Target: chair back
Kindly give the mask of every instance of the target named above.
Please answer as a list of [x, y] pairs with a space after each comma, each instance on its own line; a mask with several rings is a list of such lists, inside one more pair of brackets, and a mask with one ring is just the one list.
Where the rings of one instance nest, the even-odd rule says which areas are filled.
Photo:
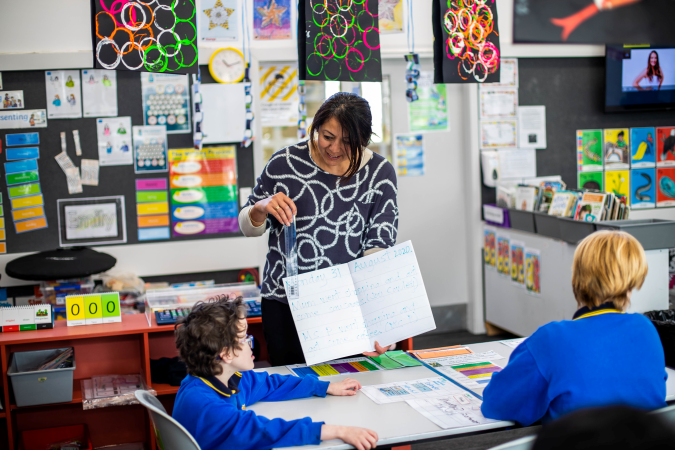
[[511, 441], [489, 449], [490, 450], [530, 450], [532, 447], [536, 438], [536, 434], [532, 436], [528, 436]]
[[656, 410], [651, 413], [658, 416], [663, 420], [663, 421], [672, 426], [675, 426], [675, 405], [673, 405]]
[[134, 395], [142, 405], [148, 410], [153, 427], [157, 440], [158, 447], [162, 450], [201, 450], [198, 444], [188, 431], [179, 423], [168, 414], [159, 400], [147, 391], [143, 390], [137, 390]]

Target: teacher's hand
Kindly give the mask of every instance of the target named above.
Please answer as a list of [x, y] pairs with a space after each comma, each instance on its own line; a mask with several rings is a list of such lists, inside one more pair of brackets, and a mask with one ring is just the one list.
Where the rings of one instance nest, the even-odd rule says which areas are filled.
[[259, 201], [255, 204], [251, 213], [252, 220], [256, 222], [263, 222], [268, 213], [274, 216], [282, 224], [289, 225], [297, 213], [297, 209], [293, 201], [288, 196], [281, 192], [275, 194], [275, 195]]

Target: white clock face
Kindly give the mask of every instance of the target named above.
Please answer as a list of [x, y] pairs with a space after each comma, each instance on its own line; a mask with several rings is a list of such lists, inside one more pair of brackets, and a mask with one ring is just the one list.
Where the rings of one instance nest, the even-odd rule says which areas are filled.
[[244, 61], [241, 55], [235, 51], [226, 49], [217, 53], [212, 60], [211, 69], [216, 77], [222, 82], [236, 82], [241, 79], [245, 69]]

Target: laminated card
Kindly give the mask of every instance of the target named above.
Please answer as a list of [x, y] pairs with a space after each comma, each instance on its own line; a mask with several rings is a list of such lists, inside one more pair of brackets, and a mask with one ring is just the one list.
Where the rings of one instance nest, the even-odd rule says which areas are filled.
[[[307, 365], [311, 365], [373, 350], [375, 341], [384, 346], [436, 329], [435, 324], [415, 253], [411, 242], [407, 241], [391, 248], [357, 259], [348, 263], [298, 275], [299, 299], [288, 299]], [[285, 278], [284, 283], [289, 284], [290, 278]]]

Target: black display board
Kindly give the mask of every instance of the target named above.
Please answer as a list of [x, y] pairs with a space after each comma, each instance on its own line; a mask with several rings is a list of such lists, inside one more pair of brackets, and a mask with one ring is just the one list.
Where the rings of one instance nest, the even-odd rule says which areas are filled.
[[[546, 105], [547, 149], [537, 150], [537, 176], [560, 175], [569, 188], [577, 188], [576, 143], [576, 130], [582, 129], [618, 128], [675, 126], [675, 114], [668, 112], [605, 113], [605, 57], [587, 58], [522, 58], [518, 60], [519, 68], [519, 102], [521, 106]], [[482, 204], [496, 203], [496, 190], [482, 184]]]
[[[40, 138], [38, 167], [45, 211], [49, 228], [17, 234], [11, 216], [11, 207], [8, 195], [3, 165], [0, 186], [3, 203], [8, 253], [41, 251], [59, 248], [57, 199], [69, 199], [118, 195], [124, 195], [125, 201], [127, 236], [127, 244], [150, 243], [241, 236], [241, 232], [173, 237], [169, 240], [138, 241], [135, 180], [141, 178], [169, 178], [169, 173], [135, 174], [133, 165], [100, 167], [99, 186], [83, 186], [83, 193], [69, 196], [65, 175], [54, 158], [61, 150], [60, 132], [67, 132], [68, 155], [79, 168], [81, 159], [98, 159], [98, 151], [95, 118], [76, 119], [48, 119], [48, 128], [0, 130], [2, 145], [1, 162], [6, 162], [5, 151], [5, 135], [14, 133], [39, 132]], [[2, 72], [3, 90], [23, 90], [25, 109], [46, 109], [45, 71], [28, 71]], [[130, 116], [134, 125], [143, 125], [140, 72], [117, 71], [118, 116]], [[253, 187], [255, 182], [252, 147], [242, 148], [237, 142], [237, 187]], [[192, 134], [168, 134], [169, 149], [193, 147]], [[82, 152], [82, 157], [75, 155], [72, 130], [79, 130]], [[216, 83], [209, 74], [207, 66], [200, 66], [203, 83]]]

